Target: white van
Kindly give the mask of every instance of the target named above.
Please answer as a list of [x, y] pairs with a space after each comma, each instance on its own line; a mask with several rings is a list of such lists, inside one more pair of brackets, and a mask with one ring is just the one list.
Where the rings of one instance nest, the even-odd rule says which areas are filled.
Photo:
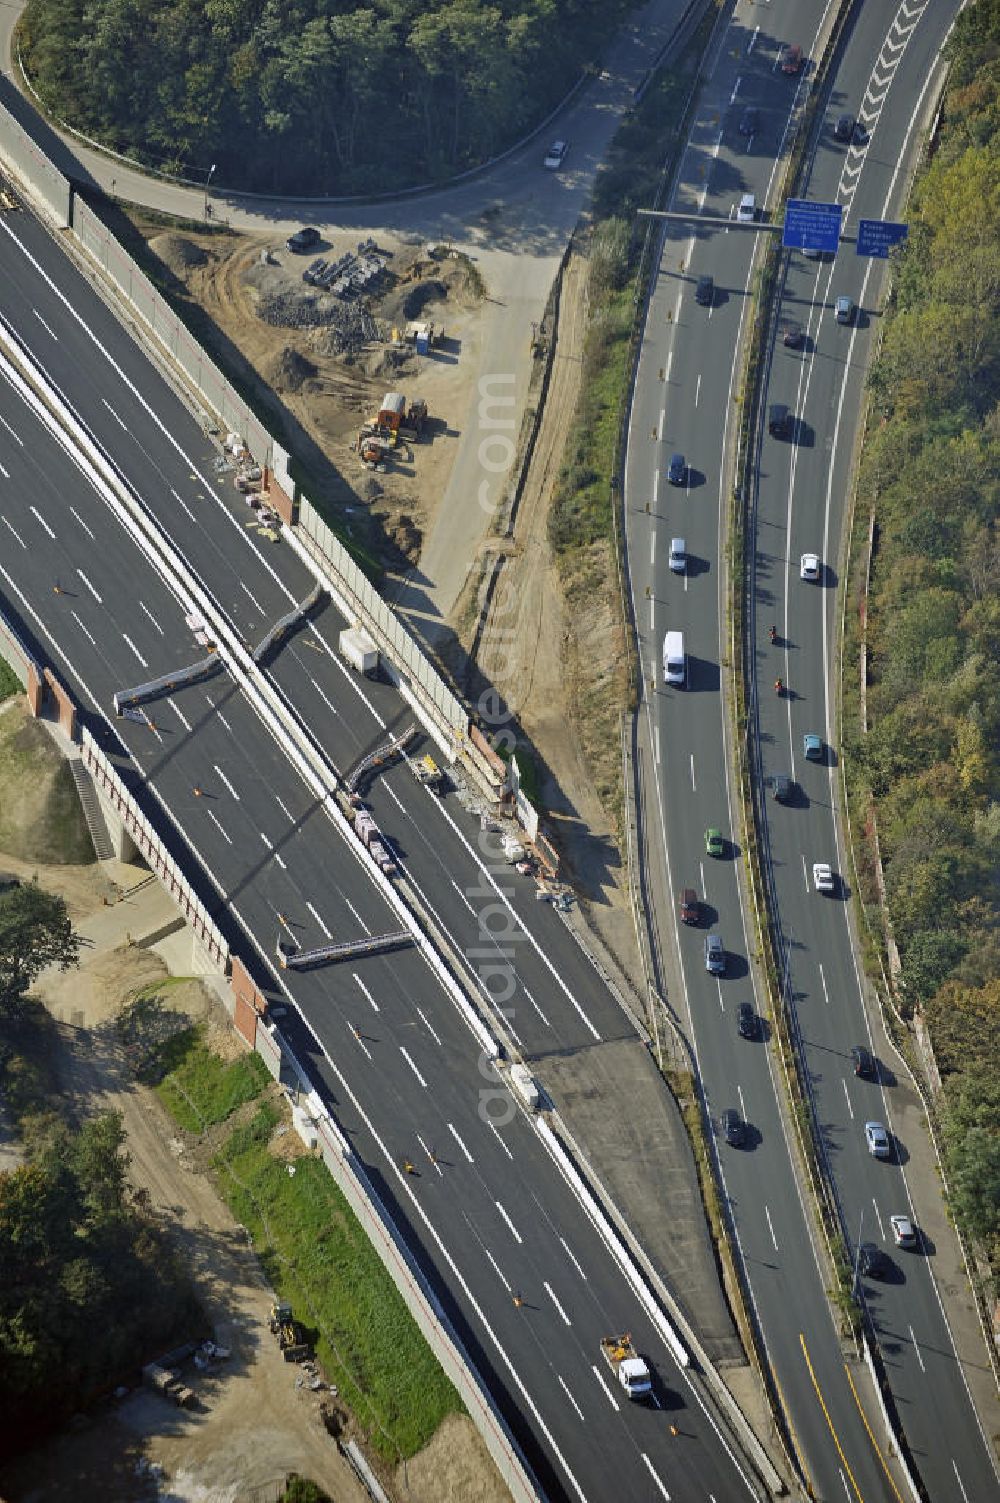
[[669, 631], [665, 634], [663, 648], [663, 662], [664, 682], [669, 685], [684, 687], [686, 683], [686, 660], [684, 634], [680, 631]]

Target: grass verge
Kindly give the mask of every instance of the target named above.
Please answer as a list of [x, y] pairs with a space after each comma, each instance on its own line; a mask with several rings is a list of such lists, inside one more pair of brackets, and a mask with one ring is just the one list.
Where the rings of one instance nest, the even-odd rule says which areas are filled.
[[23, 691], [20, 681], [12, 668], [4, 659], [0, 658], [0, 703]]
[[270, 1080], [256, 1055], [229, 1063], [212, 1054], [197, 1028], [165, 1041], [157, 1053], [165, 1069], [157, 1091], [176, 1121], [188, 1128], [193, 1101], [206, 1122], [222, 1123], [238, 1104], [257, 1101], [256, 1111], [228, 1134], [211, 1161], [221, 1193], [234, 1216], [248, 1229], [268, 1279], [281, 1298], [290, 1301], [313, 1338], [319, 1360], [364, 1429], [374, 1450], [390, 1465], [414, 1455], [428, 1442], [446, 1415], [463, 1410], [460, 1401], [360, 1225], [320, 1158], [301, 1155], [290, 1162], [273, 1151], [275, 1136], [284, 1108], [273, 1097]]
[[209, 1127], [224, 1121], [241, 1105], [259, 1096], [271, 1077], [257, 1054], [248, 1054], [232, 1061], [225, 1061], [206, 1047], [203, 1028], [197, 1027], [178, 1032], [160, 1044], [142, 1072], [147, 1083], [153, 1084], [161, 1100], [180, 1125], [192, 1133], [200, 1133]]

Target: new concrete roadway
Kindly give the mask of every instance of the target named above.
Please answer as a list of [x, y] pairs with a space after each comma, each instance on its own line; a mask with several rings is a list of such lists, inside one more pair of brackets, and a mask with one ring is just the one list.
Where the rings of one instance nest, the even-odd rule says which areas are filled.
[[[677, 1368], [648, 1310], [529, 1119], [519, 1111], [504, 1126], [487, 1120], [482, 1095], [497, 1083], [480, 1066], [478, 1043], [420, 953], [406, 950], [301, 975], [283, 974], [282, 987], [300, 1010], [287, 1025], [297, 1052], [324, 1083], [338, 1122], [423, 1265], [551, 1498], [739, 1498], [751, 1491], [726, 1442], [701, 1404], [699, 1387]], [[108, 725], [113, 692], [190, 660], [198, 652], [178, 605], [65, 454], [7, 385], [0, 387], [0, 531], [7, 539], [0, 562], [0, 586], [8, 609], [65, 680], [110, 750], [118, 737], [146, 798], [157, 803], [182, 855], [188, 847], [210, 878], [205, 895], [259, 972], [273, 953], [281, 913], [303, 945], [395, 929], [397, 920], [369, 876], [359, 851], [336, 832], [235, 687], [225, 678], [174, 693], [153, 711], [153, 726]], [[215, 599], [251, 644], [308, 587], [245, 553], [245, 530], [212, 492], [213, 475], [178, 474], [178, 446], [149, 403], [175, 400], [106, 313], [120, 355], [136, 379], [99, 354], [71, 299], [44, 272], [26, 243], [34, 235], [78, 300], [89, 296], [39, 227], [23, 215], [3, 235], [3, 306], [46, 367], [66, 386], [145, 500], [157, 504], [200, 575], [219, 569]], [[625, 1029], [625, 1020], [589, 974], [575, 994], [562, 975], [586, 964], [553, 915], [551, 944], [542, 948], [525, 934], [515, 965], [523, 997], [514, 1014], [518, 1032], [566, 1050]], [[321, 737], [341, 766], [372, 744], [378, 722], [404, 718], [384, 687], [362, 712], [364, 688], [339, 668], [329, 648], [340, 622], [320, 621], [277, 658], [273, 673], [328, 707]], [[627, 1328], [656, 1367], [660, 1408], [627, 1405], [616, 1395], [599, 1355], [600, 1336]], [[462, 946], [482, 937], [470, 895], [445, 886], [440, 866], [426, 865], [426, 894]], [[404, 771], [408, 807], [433, 847], [444, 843], [447, 814]], [[525, 899], [526, 888], [508, 900], [486, 888], [502, 912]], [[210, 542], [209, 513], [216, 513], [225, 545]], [[466, 865], [470, 887], [488, 864], [477, 857]], [[401, 1171], [404, 1156], [417, 1162], [416, 1177]], [[423, 806], [437, 823], [421, 824]]]
[[[906, 1491], [862, 1371], [846, 1359], [827, 1304], [828, 1271], [814, 1246], [814, 1222], [787, 1139], [780, 1081], [741, 899], [730, 733], [720, 667], [732, 659], [723, 554], [730, 507], [726, 440], [736, 404], [753, 248], [752, 230], [701, 230], [695, 221], [668, 227], [643, 342], [630, 431], [626, 485], [629, 554], [646, 692], [641, 722], [647, 852], [658, 930], [667, 943], [670, 1001], [689, 1017], [712, 1117], [732, 1107], [749, 1126], [746, 1146], [734, 1149], [718, 1138], [718, 1164], [753, 1301], [799, 1455], [817, 1497], [898, 1500]], [[800, 781], [797, 808], [767, 803], [770, 867], [787, 957], [792, 1005], [804, 1041], [815, 1103], [852, 1248], [858, 1236], [888, 1244], [888, 1215], [911, 1208], [902, 1164], [879, 1165], [866, 1152], [862, 1123], [869, 1117], [892, 1118], [884, 1087], [854, 1080], [849, 1049], [869, 1036], [842, 894], [831, 900], [812, 891], [811, 862], [826, 859], [841, 871], [833, 749], [821, 764], [804, 763], [802, 735], [814, 730], [829, 744], [835, 699], [836, 563], [870, 331], [869, 267], [844, 248], [833, 266], [794, 256], [782, 310], [807, 328], [802, 349], [777, 349], [766, 396], [789, 404], [795, 418], [791, 439], [763, 438], [759, 460], [759, 501], [751, 539], [758, 699], [755, 720], [761, 773], [787, 772]], [[787, 2], [761, 8], [738, 3], [711, 58], [672, 208], [733, 218], [741, 194], [754, 193], [759, 210], [772, 194], [787, 129], [830, 15]], [[861, 114], [869, 136], [846, 151], [823, 126], [807, 196], [846, 202], [849, 231], [859, 216], [894, 217], [904, 183], [897, 165], [914, 149], [926, 87], [955, 8], [915, 5], [898, 10], [859, 6], [836, 66], [827, 112]], [[864, 1284], [908, 1441], [929, 1496], [941, 1502], [998, 1497], [993, 1466], [956, 1357], [933, 1277], [933, 1248], [925, 1242], [918, 1252], [896, 1256], [894, 1282]], [[684, 630], [688, 657], [687, 689], [665, 686], [660, 658], [667, 630]], [[702, 899], [702, 928], [682, 929], [676, 917], [680, 889], [691, 885]], [[707, 974], [701, 948], [709, 929], [721, 935], [728, 956], [724, 977]], [[835, 324], [831, 298], [844, 291], [869, 310], [853, 328]], [[814, 548], [826, 562], [820, 585], [799, 581], [799, 554]], [[807, 61], [803, 76], [780, 72], [779, 48], [800, 42]], [[750, 1001], [760, 1021], [756, 1039], [737, 1033], [737, 1005]], [[667, 568], [670, 538], [685, 538], [689, 564], [683, 576]], [[680, 450], [688, 463], [680, 486], [666, 483], [667, 460]], [[706, 855], [704, 831], [719, 826], [726, 841], [722, 857]], [[695, 302], [695, 282], [703, 274], [715, 277], [710, 305]], [[791, 685], [791, 697], [776, 701], [770, 683], [778, 673]], [[771, 620], [783, 637], [779, 652], [767, 640]]]

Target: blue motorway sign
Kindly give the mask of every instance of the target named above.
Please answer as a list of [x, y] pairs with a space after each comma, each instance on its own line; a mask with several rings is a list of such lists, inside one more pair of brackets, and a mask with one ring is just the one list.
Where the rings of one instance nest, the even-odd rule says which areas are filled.
[[843, 210], [841, 205], [834, 203], [810, 202], [802, 200], [788, 200], [786, 207], [783, 229], [782, 246], [788, 249], [814, 249], [823, 252], [836, 252], [839, 242]]
[[906, 223], [861, 219], [859, 223], [856, 250], [857, 255], [886, 259], [891, 248], [908, 237], [908, 227]]

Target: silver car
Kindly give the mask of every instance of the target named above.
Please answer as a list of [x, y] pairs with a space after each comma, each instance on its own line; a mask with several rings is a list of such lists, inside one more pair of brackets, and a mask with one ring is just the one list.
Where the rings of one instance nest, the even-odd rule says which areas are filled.
[[865, 1124], [865, 1136], [870, 1155], [881, 1160], [888, 1160], [891, 1156], [891, 1141], [887, 1130], [880, 1122], [870, 1121]]

